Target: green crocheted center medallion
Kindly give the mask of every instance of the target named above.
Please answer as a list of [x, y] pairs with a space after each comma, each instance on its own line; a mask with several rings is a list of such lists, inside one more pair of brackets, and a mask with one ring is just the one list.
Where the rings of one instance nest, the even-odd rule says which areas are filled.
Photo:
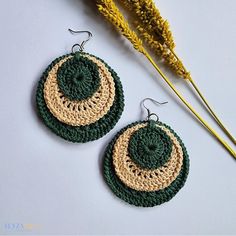
[[[124, 98], [122, 85], [118, 76], [115, 71], [99, 58], [93, 55], [86, 53], [81, 53], [81, 55], [72, 53], [60, 57], [54, 60], [48, 67], [39, 81], [36, 93], [36, 103], [38, 112], [46, 126], [59, 136], [69, 141], [83, 143], [98, 139], [110, 131], [115, 125], [119, 119], [124, 109]], [[71, 81], [66, 89], [71, 95], [78, 89], [79, 97], [87, 95], [94, 89], [94, 93], [84, 100], [77, 99], [73, 101], [64, 94], [65, 90], [60, 87], [58, 81], [58, 77], [62, 78], [62, 74], [66, 75], [64, 77]], [[91, 81], [91, 89], [88, 93], [88, 90], [84, 89], [82, 83], [73, 81], [76, 75], [78, 80]], [[86, 60], [86, 66], [82, 65], [83, 69], [83, 74], [80, 79], [80, 70], [73, 64], [83, 64]], [[76, 90], [74, 90], [68, 86], [75, 86]], [[67, 70], [65, 69], [66, 65], [70, 68]], [[99, 78], [95, 79], [98, 74]], [[96, 68], [98, 72], [94, 72]]]
[[[105, 152], [103, 164], [105, 180], [115, 195], [130, 204], [142, 207], [152, 207], [166, 202], [172, 199], [185, 184], [189, 170], [189, 159], [186, 148], [180, 138], [170, 127], [163, 123], [157, 121], [156, 125], [165, 131], [170, 137], [173, 142], [173, 149], [171, 155], [171, 159], [161, 167], [158, 168], [154, 171], [148, 171], [144, 168], [144, 176], [140, 165], [133, 168], [134, 164], [125, 156], [119, 158], [124, 161], [129, 163], [123, 171], [126, 172], [130, 169], [135, 172], [134, 175], [136, 179], [133, 185], [139, 185], [143, 178], [147, 180], [146, 183], [152, 182], [155, 186], [155, 180], [153, 183], [152, 180], [156, 178], [156, 185], [163, 183], [157, 183], [162, 176], [162, 174], [165, 175], [163, 182], [167, 181], [167, 186], [156, 191], [138, 191], [135, 189], [128, 186], [120, 177], [117, 172], [117, 161], [117, 155], [121, 155], [123, 151], [118, 151], [126, 148], [126, 144], [121, 141], [126, 139], [130, 133], [145, 129], [148, 125], [149, 121], [138, 122], [133, 123], [124, 128], [118, 133], [107, 147]], [[170, 177], [175, 175], [174, 179], [170, 183], [167, 179], [172, 178]], [[175, 160], [179, 160], [177, 165], [174, 164]], [[167, 175], [164, 173], [168, 168]], [[129, 182], [128, 174], [126, 181]], [[175, 171], [180, 168], [179, 172]], [[176, 169], [175, 166], [179, 166]], [[177, 172], [177, 175], [173, 174]], [[170, 167], [166, 166], [170, 165]]]
[[87, 98], [92, 96], [98, 88], [100, 84], [100, 79], [98, 67], [94, 62], [85, 57], [81, 56], [81, 53], [77, 52], [76, 51], [75, 56], [66, 61], [58, 70], [57, 77], [59, 87], [62, 93], [68, 98], [72, 100], [83, 100]]
[[131, 159], [142, 168], [151, 169], [155, 169], [165, 164], [169, 160], [172, 149], [172, 142], [169, 136], [161, 128], [156, 126], [155, 122], [151, 122], [148, 126], [138, 130], [131, 137], [129, 144], [129, 151]]

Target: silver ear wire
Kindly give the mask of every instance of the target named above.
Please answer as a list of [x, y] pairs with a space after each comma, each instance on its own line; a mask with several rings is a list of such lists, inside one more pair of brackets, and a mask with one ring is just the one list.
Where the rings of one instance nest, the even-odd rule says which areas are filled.
[[145, 102], [148, 100], [154, 103], [155, 104], [159, 105], [163, 105], [168, 103], [167, 101], [163, 102], [159, 102], [151, 98], [146, 98], [142, 100], [141, 104], [147, 111], [147, 120], [151, 120], [151, 117], [154, 116], [156, 117], [156, 122], [159, 121], [159, 116], [156, 114], [151, 112], [150, 109], [145, 106]]
[[75, 31], [71, 29], [68, 29], [68, 31], [72, 34], [86, 33], [88, 34], [88, 38], [86, 40], [82, 41], [82, 43], [81, 44], [77, 43], [73, 45], [71, 51], [72, 49], [72, 53], [76, 52], [75, 51], [75, 48], [78, 47], [79, 47], [79, 51], [82, 52], [84, 51], [84, 47], [87, 42], [93, 37], [93, 34], [89, 31]]

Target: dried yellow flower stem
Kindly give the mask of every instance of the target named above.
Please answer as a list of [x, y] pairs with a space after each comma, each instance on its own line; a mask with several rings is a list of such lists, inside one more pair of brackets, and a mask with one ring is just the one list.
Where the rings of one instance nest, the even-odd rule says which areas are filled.
[[[231, 134], [227, 128], [226, 128], [222, 122], [218, 117], [209, 104], [204, 96], [201, 92], [200, 90], [193, 79], [192, 78], [191, 76], [189, 79], [188, 79], [191, 84], [202, 100], [206, 106], [209, 110], [215, 120], [225, 133], [231, 140], [234, 144], [236, 144], [236, 140]], [[172, 51], [173, 55], [175, 55], [176, 58], [180, 61], [181, 61], [175, 53], [176, 52]], [[185, 70], [186, 72], [185, 66], [184, 68], [184, 64], [183, 67]]]
[[178, 91], [170, 81], [156, 64], [150, 55], [147, 54], [146, 56], [151, 63], [159, 73], [165, 81], [175, 93], [180, 99], [188, 108], [197, 118], [207, 129], [226, 149], [235, 159], [236, 157], [236, 153], [226, 141], [222, 139], [216, 131], [212, 128], [211, 127], [195, 110], [184, 98]]
[[190, 77], [190, 73], [185, 69], [184, 68], [183, 63], [175, 57], [175, 56], [172, 52], [167, 46], [162, 44], [156, 40], [155, 40], [153, 35], [149, 34], [141, 25], [136, 24], [136, 29], [138, 30], [139, 34], [144, 41], [153, 51], [153, 52], [161, 58], [163, 58], [165, 63], [169, 66], [172, 71], [176, 73], [179, 77], [181, 77], [185, 79], [189, 79]]
[[142, 42], [138, 37], [135, 32], [131, 30], [128, 23], [113, 1], [114, 0], [98, 0], [97, 6], [102, 15], [109, 21], [133, 44], [134, 48], [146, 56], [146, 57], [154, 67], [169, 86], [186, 106], [196, 117], [213, 136], [219, 141], [234, 158], [236, 158], [236, 154], [234, 150], [228, 145], [226, 141], [223, 140], [215, 130], [211, 128], [209, 124], [205, 121], [183, 97], [174, 86], [161, 70], [143, 46]]
[[130, 12], [138, 19], [134, 21], [135, 27], [139, 33], [141, 37], [157, 54], [163, 58], [166, 63], [175, 73], [184, 78], [188, 78], [189, 74], [186, 70], [185, 72], [181, 62], [177, 60], [170, 50], [171, 49], [173, 50], [175, 46], [174, 40], [171, 31], [170, 31], [168, 22], [162, 18], [159, 11], [156, 7], [154, 2], [151, 0], [119, 0], [119, 2], [123, 3]]
[[173, 37], [169, 28], [169, 25], [167, 21], [163, 19], [153, 0], [118, 0], [121, 2], [128, 8], [130, 12], [131, 12], [137, 16], [137, 20], [135, 22], [135, 26], [141, 37], [158, 56], [162, 57], [167, 65], [180, 77], [185, 79], [190, 82], [193, 87], [208, 109], [209, 112], [218, 124], [229, 138], [236, 144], [236, 140], [231, 134], [213, 110], [203, 95], [195, 82], [192, 78], [190, 74], [186, 69], [183, 63], [173, 50], [175, 46]]

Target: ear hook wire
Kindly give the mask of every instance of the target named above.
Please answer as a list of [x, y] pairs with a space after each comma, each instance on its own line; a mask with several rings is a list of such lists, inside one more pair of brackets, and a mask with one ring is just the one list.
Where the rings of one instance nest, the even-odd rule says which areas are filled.
[[82, 43], [81, 44], [77, 43], [73, 45], [71, 50], [73, 54], [75, 52], [75, 48], [78, 47], [79, 47], [79, 51], [82, 52], [84, 51], [84, 47], [87, 42], [93, 37], [93, 34], [89, 31], [84, 30], [82, 31], [75, 31], [69, 28], [68, 31], [72, 34], [86, 33], [88, 34], [88, 38], [86, 40], [82, 41]]
[[151, 112], [150, 109], [145, 106], [145, 102], [149, 100], [150, 101], [157, 105], [163, 105], [168, 103], [167, 101], [163, 102], [159, 102], [151, 98], [146, 98], [142, 100], [141, 105], [146, 109], [148, 114], [147, 116], [147, 120], [151, 120], [151, 117], [154, 116], [156, 117], [156, 122], [159, 121], [159, 116], [156, 114]]

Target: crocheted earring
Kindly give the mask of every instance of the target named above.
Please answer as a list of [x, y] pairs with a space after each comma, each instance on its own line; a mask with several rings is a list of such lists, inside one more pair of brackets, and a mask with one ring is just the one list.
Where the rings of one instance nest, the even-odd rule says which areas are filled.
[[[164, 104], [149, 98], [143, 100], [143, 106], [148, 112], [147, 120], [133, 123], [125, 127], [115, 136], [106, 149], [103, 164], [105, 180], [110, 188], [117, 196], [130, 204], [145, 207], [151, 207], [159, 205], [172, 199], [175, 195], [184, 185], [189, 171], [189, 159], [186, 148], [178, 135], [167, 125], [159, 121], [158, 116], [150, 111], [144, 104], [147, 99], [158, 104]], [[152, 119], [153, 115], [156, 119]]]
[[[36, 94], [36, 103], [39, 114], [46, 125], [49, 128], [56, 134], [69, 141], [82, 143], [98, 139], [110, 131], [118, 121], [123, 111], [124, 105], [124, 99], [122, 86], [119, 78], [115, 71], [99, 58], [83, 51], [85, 43], [93, 36], [90, 31], [75, 31], [68, 29], [72, 33], [88, 33], [88, 39], [79, 44], [72, 45], [72, 53], [62, 56], [56, 59], [51, 63], [43, 74], [39, 82]], [[75, 48], [79, 48], [79, 51], [75, 51]]]

